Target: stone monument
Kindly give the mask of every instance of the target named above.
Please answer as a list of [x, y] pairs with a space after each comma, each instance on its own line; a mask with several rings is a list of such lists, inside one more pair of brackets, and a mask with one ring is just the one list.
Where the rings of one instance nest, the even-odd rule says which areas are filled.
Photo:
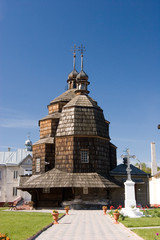
[[134, 158], [135, 160], [136, 156], [134, 155], [130, 156], [130, 150], [128, 149], [126, 149], [126, 153], [125, 155], [121, 155], [122, 158], [127, 160], [127, 170], [126, 168], [127, 174], [127, 179], [125, 183], [124, 182], [125, 188], [125, 204], [124, 202], [125, 208], [122, 209], [121, 212], [124, 216], [127, 216], [133, 218], [140, 217], [144, 215], [139, 211], [139, 208], [136, 208], [135, 190], [135, 182], [132, 181], [131, 176], [131, 171], [132, 171], [130, 167], [130, 158]]

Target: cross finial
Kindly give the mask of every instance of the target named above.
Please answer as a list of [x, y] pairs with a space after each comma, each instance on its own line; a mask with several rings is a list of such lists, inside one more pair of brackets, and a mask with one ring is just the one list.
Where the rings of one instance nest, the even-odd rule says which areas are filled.
[[78, 47], [78, 51], [82, 52], [81, 53], [81, 70], [83, 70], [83, 55], [84, 51], [86, 51], [84, 46], [83, 45], [82, 43], [80, 47]]
[[78, 47], [78, 49], [81, 53], [82, 56], [85, 51], [86, 51], [84, 46], [83, 45], [82, 43], [80, 47]]
[[75, 43], [73, 48], [72, 46], [73, 56], [73, 68], [75, 71], [75, 64], [76, 52], [77, 48]]
[[72, 46], [73, 55], [76, 55], [76, 52], [77, 48], [75, 43], [73, 47]]
[[122, 159], [126, 158], [127, 160], [127, 170], [126, 168], [127, 174], [127, 180], [131, 181], [131, 173], [130, 172], [132, 171], [130, 167], [130, 158], [134, 158], [135, 160], [136, 156], [134, 155], [131, 156], [130, 154], [130, 150], [128, 147], [125, 152], [126, 152], [126, 155], [121, 155], [121, 158], [124, 158]]

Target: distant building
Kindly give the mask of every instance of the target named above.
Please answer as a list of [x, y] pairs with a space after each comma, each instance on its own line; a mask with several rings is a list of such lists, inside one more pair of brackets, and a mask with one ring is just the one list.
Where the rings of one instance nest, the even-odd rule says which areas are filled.
[[158, 172], [153, 176], [149, 179], [150, 193], [150, 205], [153, 206], [160, 206], [160, 171]]
[[[131, 178], [134, 183], [135, 181], [135, 197], [137, 205], [139, 205], [144, 206], [149, 205], [149, 174], [146, 173], [140, 169], [131, 164], [130, 163], [131, 173]], [[127, 174], [126, 170], [127, 166], [127, 161], [124, 157], [123, 162], [123, 163], [118, 165], [117, 167], [110, 171], [110, 175], [119, 181], [120, 181], [123, 186], [127, 179]], [[118, 203], [123, 205], [125, 196], [124, 195], [124, 187], [123, 188], [117, 189], [115, 193], [114, 191], [113, 205], [116, 204], [117, 200], [118, 201], [120, 202]], [[117, 198], [118, 195], [118, 200]]]
[[2, 207], [4, 203], [9, 202], [9, 203], [13, 202], [16, 198], [20, 197], [24, 198], [25, 201], [29, 201], [31, 199], [31, 195], [27, 192], [23, 192], [23, 191], [17, 189], [19, 182], [20, 175], [28, 175], [32, 174], [32, 143], [28, 138], [25, 144], [26, 148], [24, 149], [19, 149], [16, 151], [12, 151], [9, 147], [7, 152], [0, 152], [0, 204]]
[[160, 206], [160, 170], [159, 172], [157, 171], [156, 154], [155, 147], [155, 143], [152, 142], [151, 145], [151, 172], [152, 174], [150, 179], [149, 180], [149, 185], [150, 201], [150, 205], [153, 206]]

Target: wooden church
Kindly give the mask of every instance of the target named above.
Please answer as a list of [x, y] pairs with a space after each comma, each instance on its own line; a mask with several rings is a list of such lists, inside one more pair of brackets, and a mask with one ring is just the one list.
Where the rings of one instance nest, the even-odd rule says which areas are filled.
[[104, 117], [103, 111], [98, 105], [96, 101], [89, 96], [88, 87], [89, 83], [87, 74], [83, 71], [83, 48], [81, 45], [81, 71], [77, 72], [75, 67], [76, 55], [75, 48], [73, 54], [73, 70], [68, 76], [68, 90], [63, 93], [50, 102], [48, 106], [48, 115], [39, 121], [40, 131], [40, 138], [37, 142], [33, 144], [33, 156], [32, 177], [23, 176], [20, 180], [20, 189], [27, 191], [32, 195], [32, 199], [36, 208], [41, 207], [47, 207], [60, 206], [65, 202], [71, 203], [71, 205], [81, 205], [99, 203], [111, 203], [115, 195], [118, 188], [123, 188], [119, 181], [108, 173], [117, 166], [116, 147], [110, 142], [109, 129], [109, 122]]

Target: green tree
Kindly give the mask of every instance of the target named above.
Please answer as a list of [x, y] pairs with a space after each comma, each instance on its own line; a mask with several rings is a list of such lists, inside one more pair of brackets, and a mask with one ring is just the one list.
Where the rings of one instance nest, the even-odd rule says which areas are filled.
[[149, 174], [151, 174], [151, 168], [149, 167], [147, 167], [146, 163], [142, 162], [140, 163], [136, 163], [135, 166], [145, 172]]

